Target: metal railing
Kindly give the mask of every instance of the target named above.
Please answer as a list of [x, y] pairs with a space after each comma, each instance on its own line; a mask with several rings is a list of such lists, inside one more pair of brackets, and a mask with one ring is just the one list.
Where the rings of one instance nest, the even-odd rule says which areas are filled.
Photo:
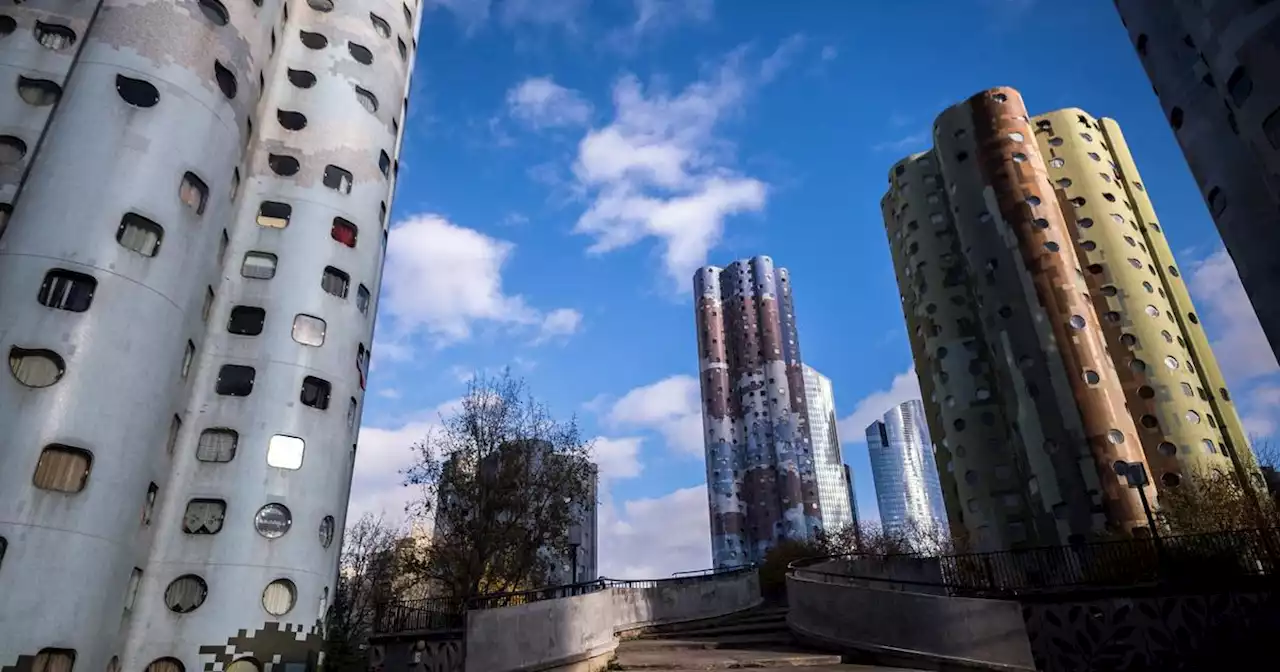
[[500, 608], [587, 594], [613, 587], [628, 588], [650, 588], [673, 583], [692, 582], [718, 576], [755, 571], [755, 564], [727, 568], [696, 570], [692, 573], [679, 573], [668, 578], [628, 580], [602, 578], [592, 581], [528, 590], [487, 594], [465, 599], [443, 598], [429, 598], [406, 600], [382, 605], [375, 611], [374, 632], [381, 634], [420, 630], [451, 630], [464, 628], [466, 611]]
[[[790, 563], [789, 571], [825, 580], [844, 579], [895, 584], [942, 587], [954, 594], [981, 596], [1015, 596], [1056, 591], [1145, 585], [1217, 583], [1245, 578], [1280, 574], [1280, 527], [1163, 537], [1160, 544], [1147, 538], [982, 553], [929, 556], [914, 554], [895, 556], [873, 556], [849, 555], [807, 559]], [[890, 563], [896, 558], [937, 561], [942, 581], [913, 580], [861, 573], [814, 569], [815, 564], [833, 560], [856, 560], [862, 556]]]

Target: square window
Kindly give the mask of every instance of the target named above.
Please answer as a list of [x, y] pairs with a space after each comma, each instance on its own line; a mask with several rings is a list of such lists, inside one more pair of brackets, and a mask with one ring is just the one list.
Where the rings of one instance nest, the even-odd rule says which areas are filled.
[[331, 384], [323, 379], [311, 376], [307, 376], [303, 379], [300, 400], [304, 405], [321, 410], [328, 410], [331, 392]]
[[228, 332], [239, 335], [255, 336], [262, 334], [265, 318], [265, 310], [259, 307], [243, 306], [235, 306], [231, 310], [227, 328]]
[[76, 493], [83, 490], [90, 472], [92, 457], [89, 452], [78, 448], [57, 444], [50, 444], [43, 449], [33, 476], [33, 485], [42, 489], [70, 493]]
[[97, 281], [92, 277], [85, 274], [59, 269], [47, 271], [37, 298], [41, 304], [51, 308], [75, 312], [85, 312], [90, 306], [96, 289]]
[[283, 203], [271, 201], [263, 201], [260, 205], [256, 221], [261, 226], [269, 228], [283, 228], [287, 227], [290, 221], [292, 209], [290, 205]]
[[358, 228], [349, 221], [340, 217], [334, 217], [331, 229], [331, 237], [336, 241], [350, 248], [355, 248], [358, 234]]
[[207, 185], [197, 176], [191, 172], [185, 172], [180, 185], [179, 194], [180, 200], [188, 207], [194, 210], [197, 215], [202, 215], [206, 205], [208, 190]]
[[344, 169], [334, 165], [327, 165], [324, 170], [322, 181], [325, 186], [345, 194], [349, 194], [351, 190], [353, 181], [352, 174]]
[[71, 672], [73, 668], [76, 657], [75, 651], [67, 649], [44, 648], [38, 653], [30, 668], [31, 672]]
[[350, 278], [348, 274], [336, 268], [329, 266], [324, 269], [324, 273], [322, 279], [322, 287], [326, 293], [345, 299], [348, 294]]
[[241, 273], [243, 277], [255, 279], [272, 279], [275, 275], [278, 260], [275, 254], [252, 251], [246, 253], [243, 259]]
[[202, 431], [197, 447], [196, 456], [199, 461], [222, 463], [229, 462], [235, 457], [238, 443], [238, 433], [228, 428], [212, 428]]
[[123, 217], [119, 226], [116, 237], [119, 244], [125, 248], [148, 257], [154, 257], [158, 252], [163, 235], [163, 230], [157, 223], [134, 213], [126, 213]]
[[368, 313], [369, 306], [371, 299], [370, 291], [362, 284], [358, 286], [356, 305], [359, 311], [364, 314]]
[[202, 535], [208, 535], [217, 534], [222, 529], [225, 519], [226, 501], [218, 499], [193, 499], [188, 502], [185, 511], [183, 521], [183, 530], [185, 534]]
[[315, 347], [323, 346], [327, 326], [324, 320], [310, 315], [300, 314], [295, 317], [293, 325], [292, 334], [293, 339], [300, 344]]
[[216, 383], [216, 391], [219, 395], [243, 397], [252, 393], [256, 372], [253, 367], [227, 364], [221, 368]]
[[284, 435], [275, 435], [270, 438], [267, 453], [267, 462], [269, 466], [282, 469], [295, 470], [300, 468], [302, 464], [305, 446], [304, 442], [301, 438]]
[[171, 421], [171, 425], [169, 431], [166, 448], [168, 454], [172, 455], [174, 453], [182, 426], [182, 421], [180, 416], [174, 415]]
[[188, 377], [195, 352], [195, 346], [194, 342], [189, 340], [187, 343], [183, 359], [181, 370], [181, 376], [184, 380]]

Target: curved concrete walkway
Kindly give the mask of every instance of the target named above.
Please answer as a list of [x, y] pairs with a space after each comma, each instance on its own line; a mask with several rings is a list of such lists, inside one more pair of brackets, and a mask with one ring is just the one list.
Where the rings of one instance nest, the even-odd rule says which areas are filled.
[[751, 669], [765, 672], [802, 669], [814, 672], [866, 672], [895, 669], [841, 664], [841, 656], [813, 651], [797, 646], [786, 623], [786, 608], [760, 607], [717, 619], [656, 627], [624, 640], [618, 647], [616, 664], [609, 669], [669, 672], [697, 670]]

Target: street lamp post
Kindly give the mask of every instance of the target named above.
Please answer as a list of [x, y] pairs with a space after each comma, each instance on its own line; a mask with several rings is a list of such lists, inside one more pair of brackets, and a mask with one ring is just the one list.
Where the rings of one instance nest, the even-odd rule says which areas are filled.
[[1159, 535], [1153, 513], [1148, 499], [1145, 492], [1145, 487], [1150, 483], [1145, 467], [1142, 463], [1118, 461], [1114, 465], [1115, 472], [1126, 479], [1128, 487], [1136, 489], [1146, 517], [1149, 528], [1158, 556], [1163, 557], [1163, 543]]

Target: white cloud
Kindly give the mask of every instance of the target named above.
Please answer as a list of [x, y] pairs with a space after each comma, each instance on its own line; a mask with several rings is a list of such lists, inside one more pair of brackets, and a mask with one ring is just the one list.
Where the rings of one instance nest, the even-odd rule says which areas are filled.
[[643, 467], [638, 456], [644, 438], [638, 437], [624, 437], [618, 438], [598, 437], [593, 440], [593, 461], [598, 465], [600, 478], [604, 480], [612, 480], [632, 478], [639, 476]]
[[540, 332], [535, 342], [542, 342], [556, 338], [569, 336], [575, 333], [580, 329], [583, 317], [579, 311], [567, 308], [562, 308], [551, 311], [544, 316], [540, 328]]
[[1240, 385], [1252, 378], [1274, 374], [1280, 369], [1251, 304], [1242, 286], [1234, 264], [1224, 248], [1220, 248], [1202, 261], [1191, 263], [1188, 284], [1203, 322], [1212, 329], [1211, 336], [1216, 336], [1210, 345], [1225, 376], [1234, 385]]
[[877, 152], [882, 152], [903, 153], [909, 151], [921, 151], [927, 148], [928, 142], [928, 134], [922, 132], [908, 135], [878, 143], [872, 146], [872, 151]]
[[[394, 321], [393, 328], [401, 334], [423, 328], [442, 345], [462, 340], [471, 336], [473, 325], [479, 322], [538, 329], [541, 335], [550, 326], [553, 335], [566, 335], [578, 326], [569, 317], [570, 309], [557, 309], [545, 314], [527, 304], [521, 295], [508, 295], [503, 288], [503, 267], [515, 249], [513, 244], [452, 223], [439, 215], [425, 214], [411, 217], [391, 229], [383, 283], [384, 306]], [[391, 343], [399, 342], [393, 335]]]
[[488, 20], [490, 13], [491, 0], [426, 0], [425, 5], [426, 9], [444, 8], [448, 10], [464, 25], [468, 32], [476, 30]]
[[822, 48], [820, 55], [821, 61], [831, 61], [836, 59], [839, 54], [838, 48], [832, 45], [827, 45]]
[[592, 106], [577, 92], [559, 85], [550, 77], [534, 77], [526, 79], [509, 90], [506, 97], [509, 114], [514, 118], [536, 129], [583, 126], [589, 123], [593, 112]]
[[604, 420], [612, 426], [649, 429], [661, 433], [669, 447], [683, 454], [700, 457], [704, 455], [703, 428], [701, 413], [701, 395], [698, 381], [692, 377], [684, 375], [675, 375], [646, 386], [633, 389], [614, 402], [607, 412]]
[[709, 568], [711, 561], [708, 505], [705, 485], [677, 490], [661, 497], [629, 500], [617, 507], [606, 495], [599, 513], [599, 568], [602, 576], [614, 578], [665, 578], [676, 572]]
[[482, 28], [496, 12], [503, 25], [510, 28], [521, 25], [562, 27], [571, 32], [577, 32], [578, 22], [584, 11], [590, 5], [590, 0], [426, 0], [426, 9], [448, 9], [470, 34]]
[[715, 136], [715, 128], [726, 115], [737, 110], [747, 88], [736, 57], [731, 58], [707, 80], [694, 82], [674, 97], [662, 91], [647, 91], [634, 76], [623, 76], [613, 90], [614, 119], [606, 126], [593, 129], [580, 141], [573, 171], [581, 191], [591, 197], [591, 206], [579, 219], [574, 231], [595, 238], [588, 252], [602, 254], [654, 237], [662, 241], [665, 272], [678, 288], [687, 292], [693, 270], [705, 263], [709, 250], [720, 241], [726, 219], [734, 214], [759, 211], [765, 206], [767, 187], [762, 181], [741, 175], [728, 167], [727, 144]]
[[661, 30], [685, 22], [706, 22], [712, 18], [714, 11], [714, 0], [632, 0], [636, 18], [632, 26], [632, 31], [637, 34]]
[[807, 40], [803, 34], [794, 34], [785, 39], [772, 54], [763, 60], [760, 67], [760, 78], [762, 82], [769, 82], [774, 80], [783, 70], [787, 68], [798, 54], [804, 47]]
[[921, 397], [917, 375], [913, 366], [903, 373], [895, 375], [888, 389], [875, 391], [860, 400], [851, 414], [838, 421], [838, 432], [843, 443], [865, 443], [865, 428], [875, 421], [880, 420], [885, 413], [898, 404]]
[[405, 506], [421, 497], [421, 489], [404, 487], [402, 471], [416, 462], [416, 455], [411, 449], [414, 444], [426, 437], [433, 428], [438, 426], [438, 413], [451, 405], [446, 404], [430, 412], [430, 419], [416, 420], [392, 429], [361, 427], [357, 442], [357, 451], [348, 510], [348, 520], [353, 521], [365, 513], [381, 514], [391, 525], [406, 522]]

